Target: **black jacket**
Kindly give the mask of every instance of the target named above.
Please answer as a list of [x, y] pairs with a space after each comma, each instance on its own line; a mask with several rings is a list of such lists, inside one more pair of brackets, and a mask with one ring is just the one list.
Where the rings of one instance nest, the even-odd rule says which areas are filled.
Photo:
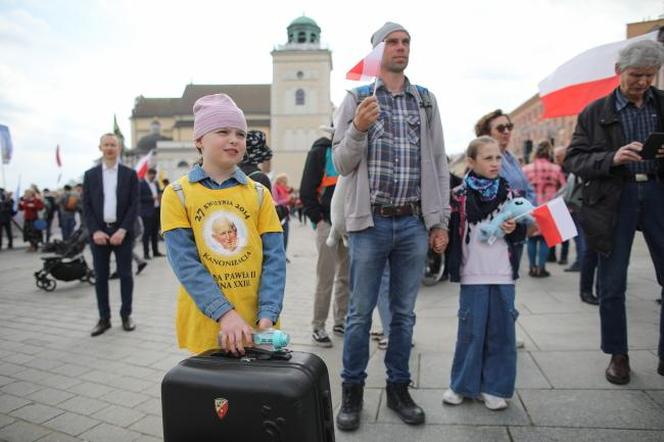
[[331, 139], [322, 137], [315, 141], [307, 156], [300, 186], [300, 197], [302, 201], [305, 215], [316, 225], [321, 219], [330, 222], [330, 205], [335, 186], [326, 187], [322, 189], [322, 194], [319, 194], [319, 188], [325, 174], [326, 160], [327, 151], [332, 147]]
[[148, 182], [144, 179], [139, 181], [139, 207], [138, 212], [139, 216], [148, 218], [156, 216], [154, 204], [154, 198]]
[[[615, 151], [634, 140], [626, 140], [620, 119], [615, 107], [615, 90], [611, 94], [592, 103], [585, 108], [578, 117], [577, 125], [565, 158], [564, 169], [583, 179], [584, 183], [582, 194], [582, 224], [589, 246], [596, 251], [606, 254], [611, 252], [614, 244], [613, 237], [618, 207], [624, 183], [630, 176], [625, 166], [612, 166]], [[658, 131], [662, 131], [664, 111], [664, 92], [651, 86], [658, 115]], [[664, 176], [661, 160], [657, 175]]]
[[[117, 199], [116, 222], [131, 235], [133, 234], [138, 210], [139, 200], [138, 178], [134, 170], [119, 163], [118, 170], [118, 177], [116, 195]], [[98, 165], [86, 171], [84, 176], [83, 187], [84, 223], [90, 234], [103, 229], [103, 210], [104, 202], [103, 187], [102, 166]]]

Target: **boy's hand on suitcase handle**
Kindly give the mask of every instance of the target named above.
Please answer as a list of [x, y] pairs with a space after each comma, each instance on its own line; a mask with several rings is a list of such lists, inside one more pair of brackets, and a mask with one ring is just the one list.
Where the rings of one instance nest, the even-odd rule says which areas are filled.
[[236, 355], [245, 353], [244, 349], [245, 345], [249, 346], [253, 346], [252, 329], [235, 310], [230, 310], [219, 319], [220, 330], [218, 337], [219, 344], [222, 349], [229, 351]]

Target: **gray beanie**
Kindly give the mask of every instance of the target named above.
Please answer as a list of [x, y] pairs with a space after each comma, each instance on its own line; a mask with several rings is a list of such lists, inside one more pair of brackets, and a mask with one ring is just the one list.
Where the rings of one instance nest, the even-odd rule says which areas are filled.
[[409, 32], [405, 28], [399, 24], [392, 22], [386, 22], [383, 26], [374, 33], [371, 38], [371, 42], [374, 48], [381, 42], [391, 33], [397, 31], [402, 31], [406, 33], [410, 36]]

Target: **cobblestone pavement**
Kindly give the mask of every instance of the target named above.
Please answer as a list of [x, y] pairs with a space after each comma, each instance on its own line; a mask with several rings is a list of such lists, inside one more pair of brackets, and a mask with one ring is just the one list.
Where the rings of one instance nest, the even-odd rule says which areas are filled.
[[[517, 392], [506, 411], [490, 412], [481, 403], [469, 401], [457, 407], [441, 406], [441, 396], [448, 384], [456, 327], [458, 287], [447, 282], [421, 290], [417, 305], [417, 321], [411, 367], [415, 387], [411, 393], [427, 412], [427, 425], [413, 428], [405, 425], [385, 406], [383, 352], [372, 343], [362, 426], [356, 433], [337, 433], [337, 441], [536, 441], [547, 440], [602, 441], [664, 441], [664, 377], [656, 374], [659, 308], [654, 301], [660, 294], [644, 242], [638, 237], [633, 250], [627, 301], [633, 381], [627, 386], [610, 385], [602, 375], [609, 359], [599, 351], [599, 321], [597, 308], [578, 301], [578, 274], [563, 272], [562, 266], [550, 263], [551, 279], [522, 278], [517, 287], [517, 302], [520, 313], [517, 334], [526, 342], [518, 357]], [[153, 259], [143, 274], [135, 278], [134, 315], [137, 325], [136, 332], [124, 333], [119, 324], [119, 283], [112, 284], [113, 329], [95, 339], [88, 334], [98, 318], [93, 288], [85, 283], [58, 283], [57, 289], [49, 294], [36, 288], [32, 274], [41, 267], [39, 256], [20, 249], [0, 253], [0, 441], [156, 441], [162, 438], [160, 391], [161, 376], [188, 354], [176, 348], [173, 328], [176, 281], [165, 259]], [[292, 221], [286, 298], [282, 320], [284, 329], [291, 333], [296, 350], [315, 352], [328, 363], [335, 411], [340, 399], [341, 338], [334, 337], [334, 348], [324, 349], [311, 345], [310, 332], [315, 259], [314, 234], [309, 227]]]

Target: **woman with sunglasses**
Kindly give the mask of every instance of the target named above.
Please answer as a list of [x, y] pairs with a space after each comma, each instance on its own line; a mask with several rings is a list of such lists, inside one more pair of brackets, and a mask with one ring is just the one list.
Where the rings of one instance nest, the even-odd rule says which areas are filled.
[[[517, 191], [534, 205], [536, 204], [536, 197], [535, 192], [522, 170], [518, 160], [508, 149], [514, 127], [508, 115], [498, 109], [481, 117], [475, 126], [475, 132], [477, 136], [488, 135], [497, 140], [502, 154], [502, 163], [500, 172], [500, 176], [507, 180], [511, 189]], [[523, 245], [519, 245], [514, 248], [514, 251], [517, 255], [517, 265], [515, 271], [518, 272], [520, 260], [523, 250]]]

